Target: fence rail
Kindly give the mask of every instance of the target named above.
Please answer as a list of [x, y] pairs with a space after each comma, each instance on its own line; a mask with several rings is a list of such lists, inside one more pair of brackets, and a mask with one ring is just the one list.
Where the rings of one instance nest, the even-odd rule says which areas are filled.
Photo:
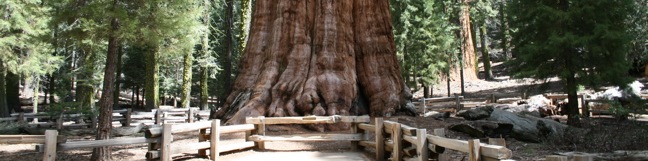
[[[202, 156], [209, 156], [211, 160], [218, 160], [219, 153], [250, 148], [265, 149], [265, 142], [274, 141], [350, 141], [354, 150], [361, 150], [368, 148], [374, 148], [376, 160], [381, 161], [385, 160], [400, 161], [407, 160], [426, 161], [431, 158], [437, 158], [448, 149], [466, 153], [470, 161], [485, 160], [489, 161], [496, 160], [507, 160], [512, 156], [512, 152], [504, 146], [503, 139], [494, 139], [487, 144], [481, 143], [477, 140], [461, 140], [445, 138], [445, 129], [434, 129], [433, 134], [428, 134], [427, 129], [419, 129], [396, 122], [375, 118], [372, 125], [369, 116], [324, 116], [310, 117], [279, 117], [275, 118], [255, 117], [246, 118], [248, 124], [221, 126], [220, 120], [204, 121], [191, 123], [173, 124], [168, 123], [159, 128], [151, 128], [146, 131], [144, 137], [136, 138], [118, 138], [106, 140], [82, 141], [67, 142], [65, 138], [58, 136], [57, 130], [47, 130], [45, 135], [32, 135], [28, 136], [16, 135], [8, 135], [0, 136], [0, 143], [10, 143], [14, 144], [29, 143], [44, 144], [42, 148], [44, 153], [43, 160], [56, 160], [56, 150], [62, 151], [71, 149], [140, 144], [148, 144], [149, 149], [145, 155], [148, 160], [158, 159], [164, 161], [169, 161], [174, 154], [190, 152], [196, 152]], [[315, 123], [351, 123], [351, 133], [332, 134], [328, 133], [317, 133], [286, 135], [265, 135], [266, 124], [312, 124]], [[235, 132], [245, 132], [245, 142], [222, 144], [221, 135]], [[174, 135], [198, 131], [197, 142], [179, 144], [174, 142]], [[371, 134], [375, 135], [374, 140], [369, 140]]]

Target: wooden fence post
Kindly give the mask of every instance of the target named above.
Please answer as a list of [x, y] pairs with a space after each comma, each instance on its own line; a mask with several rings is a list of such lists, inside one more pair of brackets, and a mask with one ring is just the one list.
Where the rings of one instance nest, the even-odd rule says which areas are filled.
[[469, 152], [469, 161], [480, 161], [480, 140], [478, 139], [468, 140]]
[[581, 97], [581, 101], [582, 115], [585, 117], [590, 117], [590, 112], [588, 104], [586, 98], [587, 100], [587, 96], [584, 94], [582, 94]]
[[423, 107], [421, 108], [423, 108], [422, 111], [422, 116], [425, 116], [426, 110], [427, 110], [426, 101], [425, 97], [422, 98]]
[[45, 133], [45, 150], [43, 156], [43, 161], [55, 161], [56, 159], [56, 155], [57, 141], [58, 131], [56, 130], [46, 130]]
[[427, 138], [427, 133], [426, 129], [417, 129], [416, 133], [417, 137], [417, 145], [418, 160], [421, 161], [428, 161], [429, 158]]
[[159, 109], [157, 109], [155, 113], [154, 120], [155, 118], [155, 124], [160, 124], [162, 123], [161, 120], [160, 116], [161, 112], [160, 114], [161, 110]]
[[[431, 155], [432, 158], [436, 158], [439, 161], [446, 161], [450, 160], [449, 155], [445, 153], [444, 154], [445, 148], [440, 146], [434, 145], [428, 145], [430, 146], [429, 148], [434, 152], [433, 155]], [[445, 137], [445, 129], [443, 128], [435, 128], [433, 134], [440, 137]]]
[[383, 133], [384, 133], [383, 127], [384, 125], [383, 119], [382, 117], [379, 117], [375, 118], [375, 131], [376, 151], [376, 161], [384, 161], [385, 155], [385, 148], [384, 150], [385, 141]]
[[461, 110], [462, 110], [461, 103], [459, 95], [456, 94], [455, 96], [456, 106], [455, 111], [457, 112]]
[[212, 120], [211, 128], [210, 145], [210, 154], [211, 160], [217, 161], [219, 156], [219, 151], [218, 144], [220, 141], [220, 120], [218, 119], [214, 119], [216, 120]]
[[125, 119], [125, 126], [130, 126], [132, 122], [132, 108], [127, 108], [126, 114], [124, 115]]
[[161, 144], [162, 144], [161, 147], [160, 153], [161, 151], [160, 160], [163, 161], [171, 161], [172, 157], [171, 159], [171, 143], [173, 138], [172, 131], [172, 124], [164, 124], [163, 127], [163, 132]]
[[[256, 126], [257, 135], [265, 136], [265, 117], [263, 116], [259, 116], [260, 124], [256, 124], [255, 126]], [[256, 145], [259, 150], [264, 150], [265, 148], [265, 142], [263, 141], [254, 142], [258, 145]]]
[[189, 123], [193, 123], [194, 121], [193, 114], [194, 116], [194, 110], [191, 108], [189, 108], [188, 111], [188, 115], [187, 122]]
[[392, 161], [401, 161], [402, 159], [402, 148], [403, 150], [402, 143], [403, 140], [402, 135], [401, 124], [399, 123], [395, 123], [392, 130], [393, 152], [392, 155]]
[[[201, 129], [199, 130], [199, 134], [198, 141], [200, 142], [204, 142], [208, 140], [206, 137], [207, 137], [206, 129]], [[199, 149], [198, 151], [198, 155], [200, 156], [207, 157], [206, 149]]]
[[[362, 134], [365, 132], [363, 130], [358, 128], [358, 124], [360, 124], [355, 121], [355, 118], [354, 118], [352, 123], [351, 124], [351, 132], [355, 134], [359, 133]], [[362, 146], [359, 146], [359, 141], [351, 141], [351, 150], [355, 151], [362, 150]]]
[[18, 116], [18, 120], [16, 120], [20, 123], [21, 123], [25, 122], [24, 113], [22, 112], [20, 112]]
[[63, 114], [64, 116], [63, 112], [57, 117], [56, 122], [56, 128], [57, 130], [61, 130], [63, 127]]

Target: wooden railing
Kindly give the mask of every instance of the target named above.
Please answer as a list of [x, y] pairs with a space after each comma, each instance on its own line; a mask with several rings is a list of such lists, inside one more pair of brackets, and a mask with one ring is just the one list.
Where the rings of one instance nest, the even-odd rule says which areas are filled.
[[[246, 142], [224, 145], [220, 145], [220, 135], [228, 133], [252, 131], [255, 127], [251, 124], [249, 124], [226, 126], [220, 126], [220, 120], [212, 120], [212, 121], [178, 124], [164, 124], [162, 128], [152, 128], [146, 131], [145, 137], [151, 139], [156, 138], [160, 138], [161, 141], [156, 143], [151, 143], [149, 146], [149, 150], [146, 154], [147, 160], [158, 159], [162, 161], [170, 161], [172, 156], [175, 154], [187, 152], [197, 151], [199, 155], [206, 156], [207, 149], [209, 149], [210, 157], [214, 160], [218, 159], [219, 153], [242, 149], [250, 148], [254, 147], [254, 143], [250, 141], [244, 141]], [[199, 131], [198, 142], [189, 144], [173, 144], [173, 135], [195, 131]]]
[[[354, 149], [357, 148], [358, 142], [364, 139], [363, 135], [356, 133], [357, 129], [359, 123], [366, 123], [370, 122], [370, 118], [367, 116], [334, 116], [317, 116], [295, 117], [246, 117], [246, 123], [255, 125], [256, 133], [248, 137], [248, 140], [256, 142], [257, 149], [265, 149], [265, 142], [278, 141], [351, 141]], [[350, 134], [300, 134], [280, 135], [274, 136], [266, 135], [265, 130], [266, 129], [265, 125], [288, 124], [318, 124], [318, 123], [322, 124], [343, 123], [351, 123], [351, 127], [354, 133]]]
[[[431, 158], [436, 159], [448, 149], [463, 152], [468, 154], [469, 161], [483, 160], [488, 161], [498, 160], [502, 161], [509, 159], [512, 155], [512, 151], [496, 141], [504, 142], [502, 138], [488, 144], [482, 143], [477, 139], [467, 141], [445, 138], [444, 129], [434, 129], [433, 134], [428, 134], [426, 129], [419, 129], [392, 121], [386, 121], [381, 118], [375, 118], [374, 124], [370, 124], [371, 119], [367, 116], [308, 116], [306, 117], [249, 117], [245, 120], [249, 124], [221, 126], [220, 120], [204, 121], [200, 122], [177, 124], [166, 123], [161, 127], [147, 129], [143, 138], [118, 138], [106, 140], [66, 142], [64, 138], [58, 137], [57, 130], [47, 130], [45, 135], [0, 135], [0, 143], [9, 143], [14, 144], [31, 143], [44, 144], [43, 149], [44, 154], [43, 160], [55, 160], [57, 150], [138, 144], [149, 144], [149, 149], [146, 155], [147, 160], [158, 159], [164, 161], [169, 161], [174, 154], [196, 151], [200, 156], [207, 156], [207, 151], [211, 160], [218, 160], [219, 153], [250, 148], [265, 149], [265, 142], [276, 141], [351, 141], [353, 150], [361, 150], [374, 147], [376, 160], [381, 161], [388, 159], [394, 161], [413, 160], [426, 161]], [[351, 123], [351, 133], [327, 134], [318, 133], [283, 135], [269, 135], [265, 134], [266, 125], [287, 124], [319, 124], [322, 123]], [[245, 142], [223, 144], [220, 135], [235, 132], [246, 132]], [[198, 131], [197, 142], [179, 144], [174, 142], [174, 135]], [[368, 140], [371, 134], [375, 135], [375, 140]]]
[[[159, 110], [155, 109], [151, 112], [134, 112], [129, 108], [127, 109], [113, 110], [112, 118], [113, 122], [113, 126], [134, 126], [142, 123], [147, 124], [178, 123], [190, 123], [201, 119], [206, 121], [209, 116], [209, 111], [199, 111], [198, 108], [186, 108], [164, 109]], [[96, 126], [97, 122], [96, 118], [90, 116], [90, 115], [70, 113], [59, 115], [58, 118], [52, 118], [52, 116], [46, 113], [42, 112], [40, 113], [17, 113], [11, 114], [11, 117], [0, 118], [1, 121], [23, 122], [42, 127], [56, 127], [57, 129], [61, 129], [65, 127], [85, 127], [92, 128]], [[43, 122], [41, 121], [48, 118], [49, 122]], [[69, 122], [71, 121], [75, 122], [71, 124], [63, 122]], [[34, 122], [34, 120], [38, 120], [42, 122]]]
[[385, 160], [388, 156], [386, 152], [392, 152], [390, 160], [396, 161], [405, 160], [414, 160], [427, 161], [429, 158], [438, 159], [439, 154], [443, 153], [445, 149], [449, 149], [458, 151], [468, 153], [469, 157], [469, 161], [475, 161], [480, 159], [485, 160], [508, 160], [512, 155], [512, 151], [503, 146], [493, 145], [480, 143], [478, 139], [467, 141], [444, 138], [445, 133], [443, 129], [434, 129], [434, 135], [428, 135], [426, 129], [418, 129], [392, 121], [383, 121], [382, 118], [376, 118], [374, 124], [360, 124], [359, 128], [367, 133], [373, 133], [375, 136], [375, 140], [368, 140], [359, 142], [361, 146], [369, 148], [374, 148], [376, 152], [376, 160], [381, 161]]

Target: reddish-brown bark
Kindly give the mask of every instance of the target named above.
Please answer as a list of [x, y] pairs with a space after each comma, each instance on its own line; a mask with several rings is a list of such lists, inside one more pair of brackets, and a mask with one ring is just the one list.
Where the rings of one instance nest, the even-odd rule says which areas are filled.
[[261, 0], [255, 2], [248, 43], [241, 59], [239, 73], [234, 83], [232, 92], [226, 100], [224, 107], [213, 113], [212, 118], [228, 119], [228, 123], [243, 123], [246, 116], [290, 116], [313, 115], [347, 115], [370, 114], [374, 116], [391, 115], [404, 104], [409, 93], [404, 88], [396, 56], [388, 1], [359, 0], [349, 1], [315, 0], [265, 1]]
[[[463, 65], [463, 72], [465, 80], [478, 80], [477, 72], [478, 74], [477, 62], [477, 58], [474, 50], [473, 37], [471, 33], [470, 12], [470, 4], [471, 0], [461, 0], [462, 5], [459, 18], [461, 39], [461, 46]], [[455, 80], [459, 80], [461, 75], [460, 76], [460, 71], [461, 67], [457, 66], [456, 68], [451, 69], [450, 73], [450, 77]]]

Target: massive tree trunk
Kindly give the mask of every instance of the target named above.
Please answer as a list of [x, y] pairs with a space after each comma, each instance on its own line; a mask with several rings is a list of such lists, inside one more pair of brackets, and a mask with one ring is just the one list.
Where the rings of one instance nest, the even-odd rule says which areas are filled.
[[477, 59], [474, 48], [473, 40], [471, 32], [470, 13], [470, 4], [471, 0], [461, 0], [462, 5], [460, 12], [459, 21], [461, 29], [460, 30], [461, 47], [462, 55], [461, 53], [462, 58], [461, 58], [463, 65], [458, 68], [451, 69], [451, 74], [450, 74], [453, 79], [458, 80], [461, 76], [461, 68], [463, 68], [463, 75], [465, 80], [478, 80], [477, 73], [478, 72], [477, 65]]
[[255, 1], [250, 36], [240, 63], [240, 69], [231, 93], [221, 109], [212, 113], [212, 118], [226, 119], [229, 124], [243, 123], [246, 116], [289, 116], [312, 115], [356, 115], [368, 113], [372, 116], [391, 116], [412, 96], [405, 88], [396, 56], [388, 0], [377, 1], [369, 0], [339, 1], [317, 0], [299, 0], [297, 1]]
[[[112, 18], [111, 23], [111, 27], [110, 34], [108, 40], [108, 49], [105, 67], [103, 85], [103, 89], [102, 93], [100, 100], [100, 111], [98, 120], [98, 124], [96, 136], [95, 140], [102, 140], [109, 139], [112, 129], [113, 96], [115, 96], [112, 94], [115, 90], [116, 70], [118, 55], [118, 46], [119, 42], [117, 35], [119, 27], [119, 23], [116, 18]], [[112, 151], [111, 147], [101, 147], [97, 148], [94, 148], [91, 158], [92, 161], [104, 161], [113, 160], [111, 155]], [[112, 10], [114, 11], [118, 4], [118, 0], [114, 0], [113, 3]]]

